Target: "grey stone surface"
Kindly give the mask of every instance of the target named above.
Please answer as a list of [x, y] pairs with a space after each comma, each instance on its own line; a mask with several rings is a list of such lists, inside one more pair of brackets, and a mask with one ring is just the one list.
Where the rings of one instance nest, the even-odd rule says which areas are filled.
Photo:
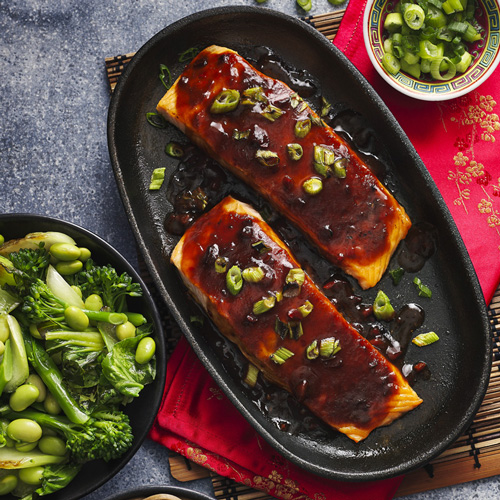
[[[0, 213], [36, 213], [54, 216], [79, 224], [101, 236], [117, 248], [136, 265], [136, 247], [116, 186], [107, 150], [106, 127], [109, 93], [104, 68], [104, 58], [137, 50], [151, 37], [167, 25], [191, 13], [211, 7], [227, 5], [258, 5], [251, 0], [0, 0]], [[170, 476], [166, 449], [148, 440], [124, 469], [107, 484], [84, 500], [97, 500], [142, 485], [180, 485], [211, 493], [210, 481], [204, 480], [188, 483], [179, 483]], [[498, 477], [408, 497], [412, 500], [437, 499], [489, 499], [500, 498]], [[297, 16], [303, 14], [293, 0], [269, 0], [260, 8], [271, 8]], [[327, 0], [313, 0], [311, 15], [331, 10]]]

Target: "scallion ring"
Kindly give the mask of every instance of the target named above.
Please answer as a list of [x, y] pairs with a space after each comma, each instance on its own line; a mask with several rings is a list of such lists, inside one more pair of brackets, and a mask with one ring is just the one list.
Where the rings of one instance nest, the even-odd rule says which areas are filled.
[[243, 284], [243, 280], [242, 276], [241, 271], [238, 266], [235, 265], [230, 268], [226, 275], [226, 285], [229, 291], [233, 295], [237, 295], [241, 291]]
[[413, 30], [419, 30], [423, 26], [425, 19], [425, 13], [423, 9], [419, 5], [413, 4], [409, 4], [406, 8], [403, 15], [404, 20], [408, 27], [409, 27]]
[[210, 108], [210, 111], [215, 114], [219, 114], [226, 113], [232, 111], [237, 108], [240, 100], [240, 94], [238, 90], [232, 89], [225, 89], [217, 95]]
[[[446, 57], [441, 57], [443, 58], [438, 58], [431, 61], [431, 65], [430, 70], [431, 70], [431, 74], [434, 79], [444, 81], [452, 79], [456, 74], [456, 66], [450, 59]], [[446, 72], [443, 76], [441, 73], [441, 69], [443, 62], [446, 63]]]

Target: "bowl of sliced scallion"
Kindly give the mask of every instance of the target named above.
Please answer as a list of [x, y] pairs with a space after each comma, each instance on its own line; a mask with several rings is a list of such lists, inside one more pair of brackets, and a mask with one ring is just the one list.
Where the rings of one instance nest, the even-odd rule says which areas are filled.
[[378, 73], [393, 87], [408, 96], [427, 101], [440, 101], [455, 98], [465, 94], [476, 88], [492, 74], [500, 61], [499, 49], [500, 31], [500, 9], [498, 0], [369, 0], [364, 15], [364, 40], [369, 57]]
[[136, 452], [149, 431], [161, 402], [165, 371], [165, 347], [159, 314], [146, 285], [134, 268], [109, 244], [94, 234], [73, 224], [49, 217], [25, 214], [2, 214], [0, 218], [0, 496], [7, 499], [46, 496], [54, 500], [74, 500], [88, 494], [116, 474]]

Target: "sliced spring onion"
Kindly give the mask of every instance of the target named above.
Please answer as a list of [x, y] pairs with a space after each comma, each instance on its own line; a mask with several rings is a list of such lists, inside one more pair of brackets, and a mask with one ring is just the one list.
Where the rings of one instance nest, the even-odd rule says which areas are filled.
[[[331, 105], [323, 95], [321, 98], [321, 112], [320, 116], [323, 117], [327, 116], [331, 109]], [[346, 0], [342, 0], [343, 3]]]
[[301, 145], [297, 143], [291, 143], [287, 145], [287, 150], [289, 158], [294, 161], [297, 161], [301, 159], [303, 155], [303, 149]]
[[405, 272], [403, 268], [402, 269], [401, 267], [390, 270], [389, 273], [394, 284], [395, 285], [399, 284]]
[[263, 150], [259, 149], [255, 154], [255, 158], [263, 165], [269, 167], [274, 167], [278, 165], [280, 161], [280, 159], [277, 153], [269, 150]]
[[405, 9], [403, 17], [406, 24], [413, 30], [419, 30], [423, 26], [425, 18], [425, 13], [423, 9], [419, 5], [411, 4]]
[[263, 254], [268, 252], [272, 249], [261, 240], [258, 241], [251, 244], [252, 248], [256, 249], [260, 254]]
[[277, 107], [271, 104], [269, 104], [262, 110], [261, 115], [270, 121], [273, 122], [284, 114], [284, 111]]
[[255, 315], [259, 315], [264, 313], [272, 309], [275, 305], [276, 301], [276, 297], [272, 295], [270, 295], [270, 296], [256, 302], [253, 306], [253, 312]]
[[245, 281], [255, 283], [260, 281], [264, 278], [265, 274], [261, 267], [248, 267], [243, 270], [242, 274], [243, 278]]
[[309, 360], [313, 360], [319, 357], [319, 347], [318, 342], [319, 341], [315, 340], [306, 348], [306, 356]]
[[[456, 72], [456, 65], [448, 58], [444, 57], [442, 58], [437, 58], [432, 60], [430, 70], [431, 68], [431, 74], [434, 79], [439, 80], [449, 80], [455, 76]], [[445, 69], [446, 71], [445, 75], [441, 74], [441, 70], [443, 66], [443, 63], [446, 63]]]
[[416, 277], [415, 277], [413, 281], [413, 282], [416, 286], [418, 291], [418, 295], [422, 297], [431, 298], [432, 296], [432, 292], [429, 287], [423, 284], [420, 278]]
[[192, 47], [188, 49], [179, 54], [179, 62], [186, 62], [190, 61], [199, 53], [199, 49], [195, 47]]
[[220, 274], [224, 273], [227, 271], [228, 259], [225, 257], [220, 257], [215, 260], [214, 266], [216, 272]]
[[310, 195], [315, 195], [322, 191], [323, 185], [321, 179], [315, 178], [310, 178], [304, 182], [302, 186], [305, 192]]
[[312, 0], [296, 0], [297, 5], [307, 12], [311, 10], [312, 6]]
[[159, 78], [162, 84], [168, 89], [169, 89], [172, 83], [172, 79], [171, 74], [169, 68], [165, 65], [160, 63], [160, 67]]
[[248, 139], [248, 138], [250, 134], [250, 130], [247, 130], [241, 131], [237, 129], [234, 129], [233, 131], [232, 138], [236, 140], [241, 140]]
[[171, 141], [166, 145], [165, 150], [166, 154], [174, 158], [181, 158], [184, 154], [184, 150], [178, 143]]
[[346, 178], [347, 174], [347, 170], [348, 160], [345, 158], [340, 158], [336, 160], [335, 161], [333, 165], [333, 173], [335, 177], [340, 178]]
[[245, 376], [244, 381], [248, 386], [252, 388], [255, 387], [260, 370], [254, 365], [250, 363], [247, 368], [247, 371]]
[[302, 120], [298, 120], [295, 125], [294, 130], [295, 136], [299, 138], [303, 138], [307, 136], [307, 135], [310, 131], [312, 126], [311, 120], [309, 119], [304, 119]]
[[210, 108], [210, 111], [215, 114], [219, 114], [226, 113], [232, 111], [237, 108], [240, 100], [240, 94], [238, 90], [232, 89], [225, 89], [217, 95]]
[[297, 340], [303, 335], [303, 329], [302, 325], [300, 321], [289, 321], [287, 325], [290, 338]]
[[[248, 98], [252, 104], [256, 102], [265, 103], [267, 104], [268, 100], [265, 94], [264, 93], [263, 88], [259, 86], [260, 87], [252, 87], [244, 90], [243, 92], [243, 96]], [[249, 103], [246, 100], [245, 103]]]
[[373, 305], [373, 314], [377, 319], [387, 321], [393, 318], [395, 314], [395, 311], [392, 305], [388, 296], [381, 290], [379, 290], [375, 298]]
[[149, 190], [159, 190], [161, 187], [164, 181], [165, 177], [165, 168], [157, 168], [153, 170], [149, 187]]
[[285, 281], [287, 284], [292, 283], [296, 283], [301, 286], [304, 283], [305, 279], [305, 273], [303, 269], [297, 268], [292, 268], [287, 274]]
[[298, 309], [304, 319], [306, 317], [312, 312], [313, 308], [313, 304], [308, 300], [306, 300], [304, 304], [298, 307]]
[[280, 364], [280, 365], [284, 363], [290, 358], [294, 356], [293, 352], [284, 347], [280, 347], [280, 348], [276, 350], [273, 354], [270, 355], [270, 357], [275, 363]]
[[339, 340], [338, 340], [333, 337], [328, 338], [320, 340], [319, 351], [319, 356], [323, 358], [331, 358], [341, 350], [340, 344]]
[[146, 118], [149, 124], [156, 128], [160, 128], [161, 129], [166, 128], [167, 124], [166, 120], [163, 117], [163, 116], [156, 112], [149, 112], [147, 113], [146, 114]]
[[412, 343], [420, 347], [426, 346], [431, 344], [439, 340], [438, 336], [435, 332], [431, 331], [432, 332], [423, 333], [418, 335], [414, 338], [412, 339]]
[[386, 52], [382, 58], [382, 64], [387, 71], [392, 74], [396, 74], [399, 72], [400, 68], [400, 63], [397, 57], [396, 57], [392, 54]]
[[288, 328], [288, 324], [280, 320], [281, 319], [277, 316], [276, 315], [274, 329], [276, 333], [280, 336], [281, 339], [285, 339], [287, 336], [289, 332]]
[[237, 295], [241, 290], [243, 285], [243, 281], [241, 271], [238, 266], [235, 265], [230, 268], [226, 275], [226, 285], [229, 291], [233, 295]]

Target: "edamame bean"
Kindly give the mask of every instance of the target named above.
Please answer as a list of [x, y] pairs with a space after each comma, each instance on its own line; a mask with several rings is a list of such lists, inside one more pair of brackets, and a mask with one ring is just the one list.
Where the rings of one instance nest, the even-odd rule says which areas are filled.
[[57, 401], [55, 399], [50, 392], [49, 393], [48, 391], [45, 399], [43, 403], [44, 404], [44, 408], [46, 412], [52, 415], [56, 415], [60, 413], [61, 412], [61, 408]]
[[24, 410], [33, 404], [38, 398], [40, 394], [37, 386], [30, 384], [24, 384], [16, 388], [16, 389], [11, 395], [9, 400], [9, 404], [13, 411], [19, 412]]
[[18, 483], [18, 477], [12, 474], [9, 474], [0, 479], [0, 495], [6, 495], [10, 493], [16, 488]]
[[66, 454], [66, 444], [64, 440], [58, 437], [54, 436], [43, 436], [38, 443], [39, 450], [48, 455], [63, 456]]
[[45, 397], [46, 397], [47, 391], [46, 387], [41, 378], [41, 377], [36, 374], [30, 374], [26, 380], [26, 384], [30, 384], [36, 386], [39, 392], [39, 396], [35, 401], [39, 403], [44, 401]]
[[31, 443], [23, 443], [25, 442], [17, 443], [15, 444], [15, 448], [19, 451], [23, 452], [27, 452], [31, 451], [37, 447], [38, 443], [38, 441]]
[[44, 468], [43, 466], [35, 466], [33, 467], [23, 468], [19, 470], [19, 479], [23, 482], [30, 485], [39, 485], [42, 483]]
[[37, 442], [42, 436], [42, 430], [39, 424], [32, 420], [24, 418], [19, 418], [21, 419], [16, 419], [10, 422], [7, 428], [7, 435], [15, 441], [19, 441], [29, 443]]
[[89, 319], [85, 313], [79, 308], [75, 306], [70, 306], [65, 309], [64, 313], [65, 319], [69, 326], [73, 329], [78, 331], [82, 331], [86, 329], [89, 325]]
[[90, 294], [85, 300], [84, 305], [85, 303], [85, 308], [92, 311], [100, 311], [103, 306], [104, 305], [101, 297], [97, 294]]
[[79, 260], [81, 260], [83, 262], [87, 261], [91, 256], [91, 252], [88, 248], [84, 247], [79, 247], [80, 251], [80, 255]]
[[7, 341], [10, 335], [10, 330], [8, 326], [7, 320], [7, 316], [5, 315], [1, 315], [0, 318], [0, 340], [4, 343]]
[[126, 322], [116, 327], [116, 335], [119, 340], [125, 340], [123, 339], [134, 337], [136, 332], [136, 328], [130, 321], [126, 321]]
[[150, 337], [144, 337], [139, 343], [136, 349], [135, 358], [136, 362], [140, 364], [144, 364], [150, 361], [153, 356], [155, 352], [156, 346], [154, 339]]
[[62, 275], [64, 276], [76, 274], [78, 272], [82, 269], [83, 265], [82, 261], [78, 260], [74, 260], [70, 261], [60, 261], [55, 265], [55, 269]]
[[79, 248], [75, 245], [68, 243], [55, 243], [49, 248], [49, 253], [57, 259], [57, 260], [66, 262], [67, 261], [73, 261], [79, 259], [81, 252]]

